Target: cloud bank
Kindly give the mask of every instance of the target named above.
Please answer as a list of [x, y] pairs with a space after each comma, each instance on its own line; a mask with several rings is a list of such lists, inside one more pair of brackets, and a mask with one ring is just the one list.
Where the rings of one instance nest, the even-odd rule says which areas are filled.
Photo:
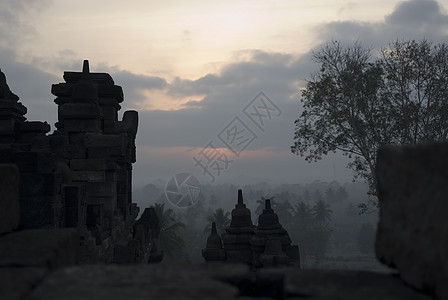
[[[312, 170], [304, 161], [288, 152], [292, 142], [295, 118], [300, 114], [300, 88], [304, 86], [306, 79], [319, 67], [311, 61], [311, 55], [319, 46], [305, 54], [281, 53], [255, 49], [241, 51], [238, 59], [225, 63], [219, 72], [207, 74], [197, 79], [188, 79], [177, 77], [171, 79], [155, 75], [139, 74], [101, 62], [91, 62], [93, 72], [110, 72], [116, 84], [123, 87], [125, 95], [124, 109], [140, 109], [140, 123], [137, 141], [139, 152], [136, 174], [143, 181], [155, 174], [159, 176], [191, 167], [193, 163], [192, 157], [209, 142], [217, 139], [218, 134], [236, 117], [251, 124], [244, 116], [243, 109], [261, 90], [281, 109], [281, 115], [267, 123], [264, 131], [252, 128], [257, 137], [229, 174], [234, 177], [238, 174], [257, 175], [275, 170], [279, 177], [299, 180], [319, 171], [331, 179], [334, 172], [328, 170], [346, 163], [340, 158], [334, 155], [332, 164], [314, 165]], [[80, 70], [82, 59], [70, 49], [61, 49], [58, 57], [34, 57], [30, 53], [24, 61], [19, 45], [21, 40], [36, 38], [37, 34], [30, 28], [29, 17], [45, 7], [49, 1], [29, 1], [22, 2], [0, 1], [0, 68], [5, 72], [11, 88], [28, 108], [28, 118], [32, 120], [46, 120], [53, 125], [57, 115], [57, 107], [53, 102], [54, 96], [50, 94], [51, 84], [61, 82], [62, 70]], [[378, 49], [397, 39], [403, 40], [410, 39], [420, 40], [425, 38], [435, 43], [448, 41], [448, 14], [439, 2], [432, 0], [411, 0], [401, 2], [380, 22], [344, 21], [329, 22], [315, 27], [313, 33], [320, 44], [332, 39], [344, 42], [360, 41], [364, 45]], [[57, 76], [42, 70], [42, 66], [62, 69]], [[170, 109], [161, 109], [164, 100]]]

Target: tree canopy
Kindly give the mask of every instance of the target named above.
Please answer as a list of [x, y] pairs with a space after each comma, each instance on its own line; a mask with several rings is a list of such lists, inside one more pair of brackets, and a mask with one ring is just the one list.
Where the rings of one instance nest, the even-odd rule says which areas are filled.
[[185, 228], [185, 226], [176, 215], [172, 209], [166, 209], [165, 204], [155, 203], [154, 208], [157, 216], [159, 220], [160, 232], [159, 236], [157, 239], [158, 245], [165, 255], [168, 260], [174, 260], [179, 259], [179, 257], [184, 250], [185, 242], [179, 234], [179, 231]]
[[[448, 46], [444, 44], [433, 44], [427, 40], [419, 41], [396, 41], [377, 53], [357, 42], [350, 45], [343, 45], [336, 41], [332, 41], [313, 54], [313, 60], [320, 65], [320, 70], [311, 76], [302, 92], [303, 111], [295, 123], [294, 143], [291, 148], [292, 152], [303, 157], [310, 162], [319, 160], [330, 152], [340, 151], [351, 159], [348, 167], [353, 170], [355, 178], [365, 179], [369, 186], [371, 195], [376, 196], [376, 152], [381, 145], [390, 144], [413, 144], [417, 143], [446, 141], [448, 136]], [[379, 205], [375, 197], [372, 203]]]
[[301, 201], [294, 205], [293, 224], [294, 230], [289, 232], [293, 239], [298, 242], [300, 249], [301, 259], [303, 262], [308, 261], [310, 256], [314, 257], [316, 266], [320, 264], [328, 249], [331, 233], [330, 225], [329, 223], [332, 217], [332, 211], [329, 205], [322, 200], [318, 200], [313, 206]]
[[210, 234], [213, 221], [216, 225], [217, 230], [218, 234], [222, 234], [225, 232], [225, 228], [229, 226], [231, 221], [231, 217], [230, 212], [226, 212], [221, 208], [217, 208], [211, 215], [207, 216], [207, 224], [204, 230], [205, 233]]

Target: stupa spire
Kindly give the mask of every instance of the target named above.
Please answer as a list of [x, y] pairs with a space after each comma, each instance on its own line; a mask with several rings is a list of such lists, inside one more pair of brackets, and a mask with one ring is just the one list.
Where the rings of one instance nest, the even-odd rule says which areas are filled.
[[83, 63], [82, 73], [86, 74], [90, 73], [89, 62], [88, 60], [84, 60]]

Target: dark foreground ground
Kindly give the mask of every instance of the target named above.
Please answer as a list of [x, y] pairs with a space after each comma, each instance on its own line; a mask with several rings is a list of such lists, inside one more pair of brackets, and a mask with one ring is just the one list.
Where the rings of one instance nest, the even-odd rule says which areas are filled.
[[194, 299], [364, 299], [432, 299], [404, 285], [394, 274], [363, 271], [279, 269], [263, 270], [253, 276], [244, 265], [221, 265], [217, 266], [203, 265], [159, 265], [109, 265], [77, 266], [64, 268], [47, 275], [37, 269], [15, 268], [8, 270], [3, 269], [2, 275], [3, 281], [2, 288], [6, 293], [2, 299]]
[[78, 254], [74, 251], [77, 240], [76, 230], [67, 229], [51, 230], [29, 230], [8, 234], [0, 238], [0, 299], [161, 299], [338, 299], [383, 299], [432, 299], [407, 286], [392, 272], [357, 271], [353, 270], [291, 269], [263, 269], [254, 274], [245, 265], [217, 264], [185, 265], [160, 264], [146, 265], [95, 265], [73, 266]]

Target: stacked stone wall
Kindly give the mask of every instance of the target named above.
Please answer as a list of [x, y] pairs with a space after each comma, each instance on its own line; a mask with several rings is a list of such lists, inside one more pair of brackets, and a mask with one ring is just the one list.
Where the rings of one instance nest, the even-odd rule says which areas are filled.
[[[88, 61], [84, 61], [82, 72], [65, 72], [63, 77], [65, 82], [54, 84], [51, 90], [56, 97], [54, 101], [58, 106], [58, 120], [55, 131], [49, 135], [50, 127], [46, 122], [26, 120], [26, 107], [19, 101], [19, 97], [10, 91], [4, 74], [0, 72], [0, 162], [17, 166], [20, 179], [19, 190], [20, 215], [18, 229], [54, 228], [68, 227], [77, 228], [80, 236], [80, 263], [86, 263], [123, 261], [123, 251], [138, 252], [141, 261], [150, 256], [141, 252], [148, 252], [148, 240], [135, 240], [133, 234], [133, 226], [139, 211], [137, 206], [132, 203], [132, 165], [136, 160], [135, 141], [138, 123], [138, 113], [134, 111], [125, 111], [122, 120], [118, 120], [118, 112], [124, 99], [122, 88], [114, 84], [112, 77], [106, 73], [90, 73]], [[131, 262], [138, 262], [136, 258], [126, 254]], [[142, 229], [150, 232], [151, 227], [147, 226]]]

